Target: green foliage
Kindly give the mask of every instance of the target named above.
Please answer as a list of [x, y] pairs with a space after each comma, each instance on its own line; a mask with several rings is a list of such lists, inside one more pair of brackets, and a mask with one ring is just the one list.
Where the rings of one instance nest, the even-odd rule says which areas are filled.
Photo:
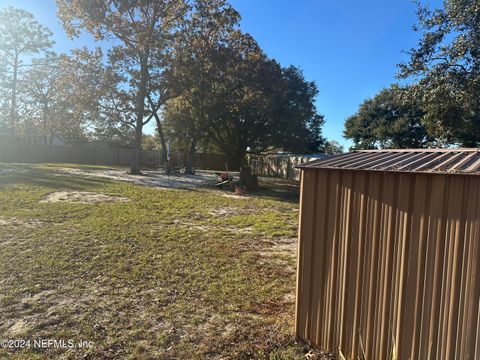
[[324, 145], [323, 148], [323, 150], [326, 154], [331, 155], [335, 155], [340, 154], [344, 152], [344, 146], [339, 143], [338, 141], [332, 140], [327, 140]]
[[315, 83], [306, 81], [301, 71], [296, 67], [281, 68], [277, 62], [267, 58], [253, 38], [238, 29], [240, 15], [223, 0], [199, 0], [194, 2], [192, 15], [178, 35], [171, 71], [169, 75], [169, 85], [178, 96], [167, 102], [164, 114], [164, 122], [167, 133], [175, 138], [179, 146], [185, 148], [189, 142], [191, 147], [202, 140], [205, 146], [212, 146], [227, 154], [240, 166], [245, 161], [246, 152], [260, 153], [278, 149], [295, 152], [316, 152], [323, 141], [320, 131], [325, 118], [317, 113], [314, 102], [318, 92]]
[[[44, 136], [44, 141], [48, 144], [53, 134], [60, 134], [70, 143], [84, 141], [87, 134], [86, 130], [98, 116], [98, 103], [102, 79], [102, 54], [98, 49], [93, 52], [82, 49], [73, 50], [71, 56], [61, 55], [46, 51], [52, 44], [50, 37], [52, 33], [36, 21], [31, 14], [25, 11], [8, 7], [0, 11], [0, 94], [4, 95], [0, 110], [3, 124], [14, 127], [17, 135], [28, 129]], [[41, 57], [31, 57], [42, 52], [46, 53]], [[27, 58], [30, 64], [24, 64]]]
[[[166, 148], [165, 132], [179, 146], [193, 154], [198, 146], [226, 153], [240, 165], [248, 152], [257, 154], [280, 150], [305, 153], [318, 151], [324, 143], [321, 131], [325, 118], [317, 112], [315, 101], [318, 91], [315, 83], [306, 80], [301, 70], [293, 66], [282, 68], [274, 59], [269, 59], [251, 36], [242, 32], [239, 27], [240, 15], [226, 0], [202, 0], [108, 1], [57, 0], [59, 18], [70, 37], [78, 37], [82, 31], [90, 32], [97, 40], [116, 39], [105, 60], [100, 50], [75, 49], [70, 56], [51, 53], [33, 61], [19, 89], [17, 85], [20, 55], [39, 53], [51, 45], [50, 32], [34, 21], [32, 14], [7, 7], [0, 15], [0, 54], [0, 95], [11, 95], [11, 100], [0, 103], [0, 116], [3, 123], [20, 112], [16, 93], [20, 91], [22, 121], [26, 127], [36, 127], [43, 135], [61, 134], [73, 143], [85, 140], [89, 135], [101, 141], [131, 143], [136, 150], [131, 165], [131, 172], [138, 173], [143, 127], [155, 117], [162, 149]], [[6, 75], [15, 68], [15, 76], [11, 79]]]
[[85, 48], [73, 50], [70, 56], [64, 54], [58, 55], [49, 51], [44, 57], [33, 60], [31, 65], [24, 75], [24, 80], [19, 88], [23, 107], [21, 110], [22, 126], [29, 129], [36, 129], [38, 133], [45, 136], [45, 144], [49, 143], [52, 135], [59, 134], [70, 143], [84, 142], [88, 134], [87, 129], [95, 124], [99, 116], [99, 102], [103, 94], [103, 88], [104, 68], [102, 62], [102, 52], [97, 48], [94, 52]]
[[198, 143], [206, 138], [206, 134], [212, 117], [217, 116], [219, 109], [219, 94], [223, 92], [225, 84], [223, 69], [225, 68], [225, 49], [232, 46], [232, 40], [239, 32], [238, 28], [240, 16], [225, 0], [199, 0], [193, 1], [190, 15], [176, 37], [173, 45], [174, 51], [166, 78], [170, 95], [173, 99], [167, 102], [165, 117], [165, 127], [170, 139], [174, 139], [175, 145], [186, 150], [190, 148], [186, 171], [191, 172], [191, 160]]
[[409, 88], [403, 88], [393, 84], [390, 88], [383, 90], [372, 99], [367, 99], [361, 104], [357, 113], [351, 116], [346, 120], [344, 134], [346, 138], [353, 140], [355, 149], [396, 148], [419, 148], [427, 146], [432, 140], [428, 135], [426, 130], [422, 123], [423, 112], [415, 98], [408, 96]]
[[8, 126], [9, 120], [9, 89], [12, 87], [9, 83], [9, 78], [8, 74], [6, 61], [0, 56], [0, 127]]
[[36, 54], [50, 47], [53, 43], [50, 39], [52, 32], [37, 22], [31, 13], [21, 9], [17, 9], [10, 7], [6, 7], [0, 11], [0, 53], [9, 66], [13, 66], [16, 57], [23, 55], [29, 55]]
[[281, 81], [282, 85], [278, 88], [272, 89], [276, 108], [272, 123], [273, 131], [276, 132], [272, 146], [279, 147], [288, 152], [305, 153], [314, 153], [320, 150], [325, 141], [321, 133], [322, 128], [325, 121], [324, 116], [318, 113], [315, 103], [316, 98], [318, 94], [318, 89], [315, 82], [306, 80], [301, 70], [294, 66], [281, 69]]
[[142, 149], [145, 150], [157, 150], [159, 147], [158, 139], [151, 135], [144, 135], [142, 141]]
[[187, 2], [182, 0], [121, 1], [115, 0], [102, 1], [66, 0], [57, 0], [58, 14], [68, 34], [73, 37], [78, 36], [82, 30], [86, 30], [98, 39], [113, 38], [118, 40], [117, 44], [111, 48], [108, 54], [109, 71], [108, 84], [110, 89], [107, 106], [112, 117], [116, 116], [121, 125], [127, 125], [135, 130], [134, 144], [135, 152], [131, 164], [131, 173], [139, 173], [141, 145], [144, 125], [150, 121], [164, 101], [163, 75], [168, 59], [168, 55], [172, 50], [172, 42], [174, 35], [185, 20], [189, 7]]
[[104, 95], [105, 91], [105, 71], [103, 63], [103, 54], [99, 47], [92, 51], [85, 48], [80, 48], [72, 51], [71, 55], [62, 55], [60, 63], [60, 71], [57, 78], [59, 91], [58, 95], [61, 97], [62, 114], [59, 114], [58, 119], [62, 128], [62, 134], [72, 142], [78, 142], [83, 140], [88, 134], [88, 130], [95, 122], [99, 118], [100, 106], [100, 101]]
[[419, 23], [415, 30], [422, 33], [418, 46], [410, 51], [410, 60], [406, 63], [401, 64], [399, 76], [417, 81], [415, 86], [411, 88], [412, 95], [420, 99], [422, 108], [425, 112], [423, 122], [429, 133], [443, 145], [456, 144], [467, 146], [478, 146], [480, 141], [480, 7], [477, 0], [446, 0], [442, 9], [431, 10], [419, 4], [418, 11]]
[[53, 43], [50, 39], [52, 33], [48, 29], [37, 22], [31, 13], [23, 10], [9, 7], [0, 10], [0, 94], [1, 98], [0, 103], [0, 123], [7, 124], [7, 111], [8, 113], [8, 126], [15, 129], [18, 119], [17, 88], [22, 76], [21, 68], [24, 63], [25, 59], [41, 52], [49, 48]]
[[419, 23], [414, 29], [422, 34], [418, 46], [410, 51], [410, 61], [400, 64], [399, 77], [411, 80], [411, 85], [402, 89], [395, 85], [363, 103], [356, 114], [346, 120], [344, 135], [355, 142], [354, 148], [364, 149], [382, 147], [423, 147], [436, 144], [441, 146], [456, 145], [475, 147], [480, 145], [480, 34], [479, 30], [480, 16], [480, 8], [477, 0], [445, 0], [443, 8], [432, 10], [418, 3], [418, 15]]
[[259, 154], [280, 149], [293, 152], [317, 152], [323, 143], [321, 129], [324, 122], [323, 116], [318, 114], [314, 102], [318, 92], [315, 83], [306, 81], [301, 71], [294, 67], [283, 68], [275, 61], [267, 58], [250, 37], [237, 33], [230, 41], [229, 46], [221, 49], [216, 58], [214, 65], [220, 76], [209, 85], [214, 91], [208, 92], [209, 97], [204, 97], [193, 87], [191, 91], [198, 94], [198, 106], [187, 96], [182, 96], [167, 103], [165, 118], [166, 126], [175, 133], [188, 137], [193, 133], [188, 124], [199, 124], [195, 129], [202, 129], [197, 135], [203, 135], [206, 140], [231, 157], [238, 167], [243, 163], [247, 152]]
[[48, 52], [44, 58], [36, 59], [32, 60], [32, 67], [26, 72], [20, 91], [23, 96], [23, 101], [26, 105], [21, 118], [26, 128], [34, 128], [39, 129], [41, 134], [45, 137], [44, 144], [48, 143], [48, 138], [50, 134], [55, 134], [57, 125], [54, 119], [59, 111], [59, 91], [57, 79], [60, 68], [59, 64], [60, 60], [56, 53]]

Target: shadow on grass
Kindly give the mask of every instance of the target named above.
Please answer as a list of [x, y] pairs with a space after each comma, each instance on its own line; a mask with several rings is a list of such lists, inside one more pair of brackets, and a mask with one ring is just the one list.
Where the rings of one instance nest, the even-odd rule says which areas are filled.
[[[107, 186], [113, 184], [127, 184], [149, 188], [170, 188], [158, 185], [138, 184], [132, 182], [91, 176], [86, 176], [70, 174], [65, 174], [54, 172], [50, 169], [34, 169], [30, 168], [28, 171], [15, 173], [13, 172], [8, 174], [0, 175], [0, 189], [10, 185], [33, 185], [48, 188], [54, 190], [81, 191], [89, 191]], [[202, 188], [207, 189], [212, 187], [207, 185], [195, 188], [191, 187], [173, 187], [171, 189], [195, 192]]]
[[66, 176], [39, 170], [32, 170], [22, 173], [13, 173], [0, 176], [0, 188], [10, 185], [17, 185], [21, 184], [30, 185], [34, 185], [54, 189], [79, 190], [85, 190], [97, 187], [100, 187], [114, 183], [113, 180], [100, 178], [90, 178], [70, 175]]
[[254, 195], [261, 198], [267, 198], [289, 202], [294, 203], [298, 203], [299, 199], [299, 195], [300, 187], [298, 182], [294, 181], [280, 179], [268, 178], [260, 178], [259, 183], [259, 189], [255, 191]]

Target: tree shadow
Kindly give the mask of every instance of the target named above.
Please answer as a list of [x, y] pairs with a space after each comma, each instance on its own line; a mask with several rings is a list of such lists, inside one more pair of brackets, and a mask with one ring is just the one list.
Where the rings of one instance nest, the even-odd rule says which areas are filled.
[[253, 193], [256, 197], [265, 198], [284, 201], [292, 203], [298, 203], [299, 199], [300, 185], [298, 181], [273, 178], [259, 178], [259, 189]]
[[4, 188], [10, 185], [19, 185], [19, 184], [40, 186], [58, 190], [56, 189], [74, 190], [78, 191], [101, 187], [108, 185], [113, 184], [114, 180], [100, 178], [76, 176], [74, 175], [65, 175], [43, 170], [32, 169], [25, 172], [12, 173], [6, 174], [0, 176], [0, 188]]

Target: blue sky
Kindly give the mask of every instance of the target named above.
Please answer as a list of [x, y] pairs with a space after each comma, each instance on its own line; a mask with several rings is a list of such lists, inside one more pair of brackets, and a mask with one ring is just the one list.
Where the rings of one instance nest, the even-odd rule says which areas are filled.
[[[323, 133], [327, 138], [336, 140], [348, 146], [350, 143], [343, 138], [343, 126], [345, 118], [354, 113], [365, 98], [372, 97], [380, 90], [395, 81], [396, 65], [407, 56], [401, 52], [416, 46], [418, 35], [411, 30], [416, 21], [415, 4], [410, 0], [346, 0], [342, 1], [322, 0], [230, 0], [231, 4], [242, 14], [241, 26], [243, 30], [252, 34], [269, 56], [275, 58], [284, 66], [292, 64], [302, 68], [307, 79], [316, 81], [320, 91], [317, 101], [318, 110], [327, 117]], [[65, 52], [75, 47], [95, 45], [92, 38], [86, 34], [73, 42], [68, 39], [56, 15], [55, 0], [0, 0], [0, 8], [7, 5], [25, 9], [33, 13], [38, 20], [54, 32], [55, 47], [58, 52]], [[430, 1], [434, 5], [438, 5], [440, 0]]]

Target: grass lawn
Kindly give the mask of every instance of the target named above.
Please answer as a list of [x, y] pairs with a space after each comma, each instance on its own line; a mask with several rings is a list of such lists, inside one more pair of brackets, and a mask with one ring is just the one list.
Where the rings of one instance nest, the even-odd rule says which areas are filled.
[[[57, 173], [53, 165], [24, 166], [0, 174], [0, 339], [55, 339], [92, 341], [93, 347], [80, 349], [30, 348], [0, 351], [0, 358], [27, 359], [252, 359], [304, 359], [305, 348], [294, 341], [295, 246], [298, 217], [298, 189], [289, 183], [267, 182], [264, 189], [253, 196], [244, 198], [226, 197], [213, 187], [190, 190], [159, 189], [106, 179]], [[46, 195], [60, 191], [86, 191], [127, 198], [128, 202], [75, 203], [71, 202], [42, 202]]]

